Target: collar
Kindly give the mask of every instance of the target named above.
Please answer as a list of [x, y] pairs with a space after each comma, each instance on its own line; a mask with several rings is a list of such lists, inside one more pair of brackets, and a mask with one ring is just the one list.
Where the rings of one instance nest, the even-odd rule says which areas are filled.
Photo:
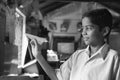
[[[101, 57], [101, 58], [105, 59], [106, 56], [109, 49], [109, 45], [106, 43], [102, 46], [101, 47], [96, 53], [94, 53], [91, 57], [91, 58], [95, 56]], [[89, 56], [90, 53], [89, 48], [90, 47], [89, 44], [85, 50], [85, 53]]]

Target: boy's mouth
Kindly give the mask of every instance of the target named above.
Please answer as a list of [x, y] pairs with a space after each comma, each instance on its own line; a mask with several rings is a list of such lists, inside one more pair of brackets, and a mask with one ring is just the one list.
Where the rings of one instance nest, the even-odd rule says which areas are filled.
[[83, 37], [84, 42], [85, 41], [88, 41], [89, 38], [87, 37]]

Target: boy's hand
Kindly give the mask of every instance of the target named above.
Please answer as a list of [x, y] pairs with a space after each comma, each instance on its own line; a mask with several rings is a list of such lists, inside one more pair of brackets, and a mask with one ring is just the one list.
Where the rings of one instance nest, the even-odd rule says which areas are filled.
[[[33, 38], [30, 42], [32, 50], [32, 53], [35, 58], [36, 58], [39, 56], [37, 55], [41, 55], [41, 46], [38, 46], [38, 44], [36, 40], [34, 39]], [[39, 49], [38, 50], [38, 48], [39, 48]]]

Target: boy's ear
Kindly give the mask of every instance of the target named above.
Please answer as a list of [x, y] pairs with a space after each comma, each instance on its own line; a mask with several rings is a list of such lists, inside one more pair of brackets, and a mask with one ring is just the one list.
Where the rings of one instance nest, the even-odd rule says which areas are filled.
[[108, 27], [106, 27], [102, 29], [102, 33], [105, 38], [109, 33], [110, 29], [109, 27]]

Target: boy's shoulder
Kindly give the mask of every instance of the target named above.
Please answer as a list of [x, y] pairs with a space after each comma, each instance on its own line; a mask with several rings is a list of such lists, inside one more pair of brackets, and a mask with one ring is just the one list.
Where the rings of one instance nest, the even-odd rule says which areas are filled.
[[76, 56], [80, 56], [80, 55], [85, 53], [86, 49], [81, 49], [77, 50], [71, 55], [75, 57]]
[[115, 58], [119, 58], [120, 60], [120, 52], [116, 51], [118, 50], [110, 49], [108, 52], [108, 56]]
[[85, 49], [79, 49], [74, 52], [75, 53], [82, 53], [86, 51], [86, 47]]

